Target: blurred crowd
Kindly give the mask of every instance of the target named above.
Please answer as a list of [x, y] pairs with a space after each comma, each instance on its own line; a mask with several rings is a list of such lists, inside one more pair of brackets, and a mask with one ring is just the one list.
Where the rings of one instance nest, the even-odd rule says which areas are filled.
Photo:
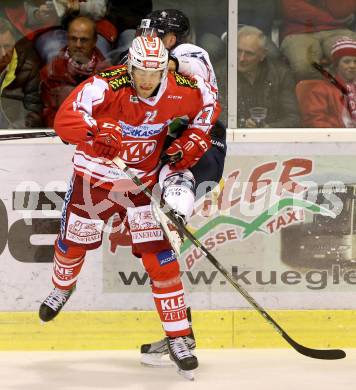
[[[134, 37], [141, 20], [155, 9], [178, 8], [190, 18], [192, 29], [190, 41], [204, 48], [209, 53], [218, 81], [221, 102], [224, 109], [221, 119], [226, 122], [227, 80], [227, 46], [228, 0], [209, 0], [193, 2], [189, 0], [126, 0], [1, 0], [0, 8], [0, 128], [27, 128], [52, 127], [55, 114], [61, 103], [77, 85], [96, 72], [119, 63]], [[238, 128], [270, 127], [288, 128], [305, 127], [356, 127], [356, 0], [238, 0], [238, 21], [237, 106]]]
[[339, 128], [356, 126], [356, 0], [239, 0], [238, 57], [238, 100], [237, 100], [239, 127], [253, 128], [258, 127], [291, 128], [300, 127]]
[[135, 34], [136, 28], [143, 17], [152, 11], [152, 0], [134, 0], [129, 2], [118, 0], [1, 0], [0, 8], [0, 128], [27, 128], [52, 127], [55, 114], [59, 106], [74, 88], [88, 77], [105, 68], [117, 63], [120, 53], [128, 48]]
[[[178, 2], [169, 0], [83, 0], [1, 0], [0, 5], [0, 128], [5, 129], [52, 127], [56, 112], [63, 101], [76, 86], [95, 73], [111, 66], [119, 64], [136, 34], [136, 30], [142, 19], [156, 9], [177, 8]], [[205, 28], [201, 22], [201, 13], [196, 5], [187, 0], [182, 0], [178, 7], [187, 14], [194, 25], [194, 31], [191, 36], [192, 42], [201, 39], [212, 53], [217, 64], [222, 63], [222, 59], [226, 57], [226, 43], [220, 38], [224, 31], [226, 37], [227, 13], [227, 1], [219, 18], [214, 17], [220, 23], [213, 23], [216, 0], [205, 0], [205, 14], [211, 16], [204, 18]], [[226, 69], [220, 65], [220, 78], [225, 77]], [[206, 32], [206, 24], [212, 26]]]

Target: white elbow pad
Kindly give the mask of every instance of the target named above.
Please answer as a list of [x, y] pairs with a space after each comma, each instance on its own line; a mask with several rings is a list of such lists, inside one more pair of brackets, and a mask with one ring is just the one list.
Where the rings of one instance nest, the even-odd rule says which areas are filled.
[[182, 216], [183, 216], [187, 222], [193, 213], [194, 209], [195, 194], [194, 196], [195, 181], [192, 173], [188, 169], [177, 171], [171, 171], [168, 165], [166, 165], [161, 170], [159, 178], [159, 183], [162, 189], [162, 195], [164, 200], [172, 209]]

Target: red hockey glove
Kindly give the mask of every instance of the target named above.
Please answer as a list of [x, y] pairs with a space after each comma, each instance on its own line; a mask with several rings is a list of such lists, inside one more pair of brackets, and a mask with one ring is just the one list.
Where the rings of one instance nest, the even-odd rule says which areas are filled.
[[115, 120], [110, 118], [106, 119], [97, 119], [97, 128], [98, 132], [94, 135], [93, 148], [98, 156], [107, 158], [112, 159], [117, 156], [121, 148], [122, 138], [122, 129]]
[[170, 165], [178, 169], [183, 169], [193, 167], [199, 160], [205, 152], [209, 149], [211, 145], [211, 141], [209, 136], [201, 130], [197, 129], [189, 129], [184, 131], [182, 136], [175, 140], [171, 145], [166, 151], [165, 153], [170, 159]]

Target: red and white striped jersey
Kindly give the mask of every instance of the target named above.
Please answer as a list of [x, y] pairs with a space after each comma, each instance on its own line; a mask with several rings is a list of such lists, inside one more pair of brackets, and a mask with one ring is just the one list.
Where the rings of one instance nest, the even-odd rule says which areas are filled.
[[109, 117], [116, 121], [122, 129], [122, 149], [119, 155], [131, 168], [135, 169], [137, 175], [146, 179], [156, 174], [159, 168], [159, 163], [167, 133], [178, 123], [186, 123], [189, 128], [197, 128], [208, 133], [217, 119], [221, 109], [217, 99], [216, 89], [200, 77], [189, 78], [178, 73], [169, 73], [167, 77], [163, 79], [155, 96], [145, 99], [138, 97], [133, 86], [125, 65], [108, 69], [90, 78], [75, 89], [64, 102], [58, 111], [55, 120], [54, 128], [63, 141], [77, 145], [73, 161], [76, 173], [104, 183], [112, 183], [119, 180], [125, 176], [111, 161], [97, 157], [92, 147], [92, 134], [97, 131], [96, 119]]

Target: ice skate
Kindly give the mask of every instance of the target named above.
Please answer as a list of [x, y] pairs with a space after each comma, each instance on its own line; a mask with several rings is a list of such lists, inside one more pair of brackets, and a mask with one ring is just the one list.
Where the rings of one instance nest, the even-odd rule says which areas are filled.
[[39, 316], [42, 321], [45, 322], [51, 321], [53, 319], [57, 316], [67, 301], [74, 291], [76, 287], [73, 287], [69, 290], [63, 290], [55, 287], [50, 294], [44, 301], [40, 306], [39, 311]]
[[[141, 364], [152, 367], [162, 367], [173, 366], [174, 364], [169, 358], [169, 353], [166, 338], [164, 338], [158, 341], [146, 344], [141, 345]], [[187, 345], [193, 355], [197, 344], [192, 330], [191, 335], [185, 337]], [[191, 327], [191, 311], [189, 306], [187, 309], [187, 319]]]
[[[155, 367], [162, 367], [173, 366], [174, 364], [169, 358], [169, 353], [167, 343], [165, 338], [155, 342], [141, 345], [141, 363], [148, 366]], [[195, 350], [196, 345], [195, 340], [193, 332], [191, 335], [185, 337], [187, 345], [193, 355]]]
[[188, 347], [187, 342], [187, 337], [178, 337], [172, 338], [168, 337], [166, 340], [170, 358], [176, 365], [178, 369], [178, 373], [188, 380], [194, 380], [194, 371], [198, 366], [198, 361], [195, 355], [194, 356]]
[[165, 338], [155, 342], [141, 345], [141, 364], [152, 367], [173, 367], [174, 363], [169, 359], [169, 355], [167, 343]]

